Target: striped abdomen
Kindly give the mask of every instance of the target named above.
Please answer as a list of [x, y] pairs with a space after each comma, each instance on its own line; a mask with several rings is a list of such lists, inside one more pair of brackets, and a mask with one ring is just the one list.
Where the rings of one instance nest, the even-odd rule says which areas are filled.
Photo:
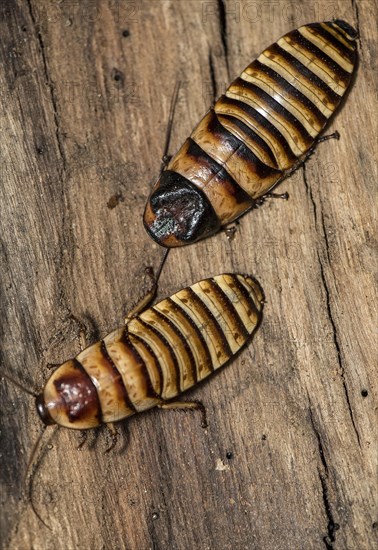
[[200, 122], [161, 175], [148, 201], [144, 216], [144, 223], [149, 234], [160, 244], [167, 247], [185, 245], [210, 235], [239, 217], [305, 159], [348, 88], [356, 63], [356, 31], [345, 22], [338, 21], [310, 24], [288, 33], [268, 48], [243, 71]]
[[69, 428], [84, 429], [120, 420], [136, 413], [146, 410], [173, 398], [190, 388], [227, 362], [247, 341], [257, 327], [261, 318], [263, 303], [263, 294], [259, 285], [249, 276], [225, 274], [204, 280], [182, 290], [149, 308], [132, 319], [127, 326], [114, 331], [99, 342], [85, 349], [74, 359], [66, 362], [56, 370], [47, 382], [43, 392], [37, 399], [37, 405], [40, 416], [46, 424], [56, 423]]

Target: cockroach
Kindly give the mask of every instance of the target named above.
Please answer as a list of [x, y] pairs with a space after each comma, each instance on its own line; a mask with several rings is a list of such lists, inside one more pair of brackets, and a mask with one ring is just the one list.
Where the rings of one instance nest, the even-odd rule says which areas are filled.
[[36, 399], [37, 412], [45, 425], [57, 424], [63, 427], [82, 430], [96, 427], [102, 424], [108, 425], [157, 406], [164, 409], [181, 408], [198, 408], [198, 402], [181, 402], [172, 400], [208, 376], [231, 359], [246, 343], [257, 327], [261, 319], [263, 304], [263, 292], [258, 283], [249, 276], [237, 274], [224, 274], [203, 280], [181, 290], [141, 312], [138, 307], [127, 317], [125, 325], [108, 334], [105, 338], [81, 351], [75, 358], [65, 362], [55, 370]]
[[[197, 401], [174, 401], [177, 397], [207, 377], [230, 360], [246, 345], [261, 322], [264, 299], [263, 292], [258, 282], [250, 276], [229, 273], [202, 280], [149, 307], [156, 292], [157, 282], [147, 295], [126, 317], [124, 326], [115, 330], [98, 342], [85, 348], [74, 358], [57, 367], [47, 381], [41, 393], [32, 392], [7, 375], [5, 377], [35, 397], [37, 412], [44, 425], [43, 430], [32, 452], [27, 469], [27, 477], [46, 427], [53, 425], [79, 430], [85, 430], [105, 424], [110, 428], [113, 438], [112, 449], [116, 442], [116, 433], [113, 423], [155, 407], [163, 409], [200, 409], [203, 414], [203, 427], [206, 421], [205, 408]], [[49, 528], [33, 505], [31, 483], [29, 489], [29, 500], [37, 517]], [[159, 275], [167, 255], [167, 249], [160, 267]]]
[[356, 47], [357, 32], [345, 21], [335, 20], [327, 22], [307, 24], [288, 33], [269, 47], [245, 69], [201, 120], [188, 139], [162, 170], [149, 198], [144, 213], [144, 223], [147, 231], [154, 240], [164, 247], [175, 247], [190, 244], [213, 234], [271, 196], [271, 191], [295, 170], [310, 156], [318, 142], [337, 135], [319, 137], [348, 89], [355, 71], [357, 58]]

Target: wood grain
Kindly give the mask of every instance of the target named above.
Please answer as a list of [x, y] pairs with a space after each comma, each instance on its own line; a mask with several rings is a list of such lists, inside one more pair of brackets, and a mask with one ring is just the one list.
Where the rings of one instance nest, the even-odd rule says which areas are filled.
[[2, 409], [1, 428], [1, 548], [12, 550], [167, 549], [370, 549], [378, 546], [377, 419], [378, 390], [374, 333], [377, 319], [375, 308], [377, 147], [376, 104], [377, 13], [375, 0], [348, 0], [269, 3], [195, 0], [91, 1], [4, 0], [1, 5], [0, 79], [1, 255], [2, 371], [30, 387], [41, 388], [48, 375], [47, 363], [59, 363], [79, 352], [78, 320], [86, 325], [92, 341], [112, 330], [149, 286], [143, 269], [158, 265], [163, 251], [147, 237], [141, 222], [145, 201], [159, 170], [171, 96], [177, 79], [182, 82], [170, 147], [174, 153], [209, 106], [239, 72], [267, 46], [289, 30], [312, 21], [342, 18], [358, 28], [360, 64], [356, 81], [345, 105], [329, 127], [340, 132], [341, 140], [324, 143], [304, 167], [280, 186], [290, 194], [290, 201], [272, 201], [242, 219], [232, 242], [223, 234], [183, 249], [171, 251], [160, 282], [161, 298], [200, 279], [228, 271], [252, 273], [261, 283], [267, 296], [263, 323], [249, 348], [220, 373], [187, 395], [206, 404], [210, 426], [204, 430], [196, 413], [152, 411], [121, 425], [121, 444], [111, 454], [103, 454], [110, 440], [104, 429], [78, 452], [79, 434], [70, 430], [47, 431], [34, 469], [33, 502], [51, 530], [41, 525], [23, 494], [23, 475], [41, 427], [32, 398], [3, 379], [0, 385]]

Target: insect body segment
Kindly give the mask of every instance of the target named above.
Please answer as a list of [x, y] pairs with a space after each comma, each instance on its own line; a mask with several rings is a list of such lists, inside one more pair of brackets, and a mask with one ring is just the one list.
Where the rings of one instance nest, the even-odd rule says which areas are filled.
[[145, 211], [144, 220], [147, 231], [159, 244], [169, 247], [185, 245], [215, 233], [221, 227], [236, 219], [301, 163], [305, 160], [349, 86], [356, 62], [356, 31], [342, 20], [310, 24], [290, 32], [268, 48], [242, 72], [201, 121], [162, 173], [150, 197]]
[[248, 340], [262, 319], [263, 294], [259, 284], [247, 275], [225, 274], [203, 280], [172, 295], [132, 318], [126, 326], [112, 332], [101, 341], [85, 349], [74, 359], [66, 362], [55, 371], [47, 382], [44, 391], [37, 399], [37, 409], [45, 424], [56, 423], [69, 428], [84, 429], [120, 420], [134, 414], [165, 403], [201, 381], [232, 358]]

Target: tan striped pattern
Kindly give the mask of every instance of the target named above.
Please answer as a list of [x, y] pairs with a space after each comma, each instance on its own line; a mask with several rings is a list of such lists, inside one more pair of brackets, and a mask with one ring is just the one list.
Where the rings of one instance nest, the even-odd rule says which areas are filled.
[[120, 420], [174, 398], [200, 381], [227, 362], [247, 341], [258, 325], [263, 307], [263, 294], [258, 284], [249, 276], [226, 274], [201, 281], [180, 291], [146, 310], [132, 319], [127, 326], [113, 331], [102, 340], [87, 348], [74, 359], [65, 363], [56, 370], [46, 384], [44, 391], [44, 402], [52, 421], [70, 428], [83, 429]]
[[199, 124], [181, 149], [171, 160], [168, 169], [181, 175], [205, 193], [222, 225], [228, 224], [252, 206], [254, 200], [268, 192], [290, 169], [306, 156], [340, 102], [349, 85], [355, 67], [356, 57], [355, 38], [343, 23], [327, 22], [306, 25], [288, 33], [267, 49], [242, 72]]
[[[244, 345], [259, 323], [261, 316], [263, 296], [260, 286], [248, 276], [225, 274], [201, 281], [180, 291], [143, 312], [129, 323], [128, 329], [130, 340], [141, 355], [146, 348], [153, 352], [156, 362], [146, 362], [145, 366], [151, 386], [156, 394], [164, 400], [173, 398], [185, 391], [223, 365]], [[138, 335], [138, 341], [134, 341], [134, 335]]]

